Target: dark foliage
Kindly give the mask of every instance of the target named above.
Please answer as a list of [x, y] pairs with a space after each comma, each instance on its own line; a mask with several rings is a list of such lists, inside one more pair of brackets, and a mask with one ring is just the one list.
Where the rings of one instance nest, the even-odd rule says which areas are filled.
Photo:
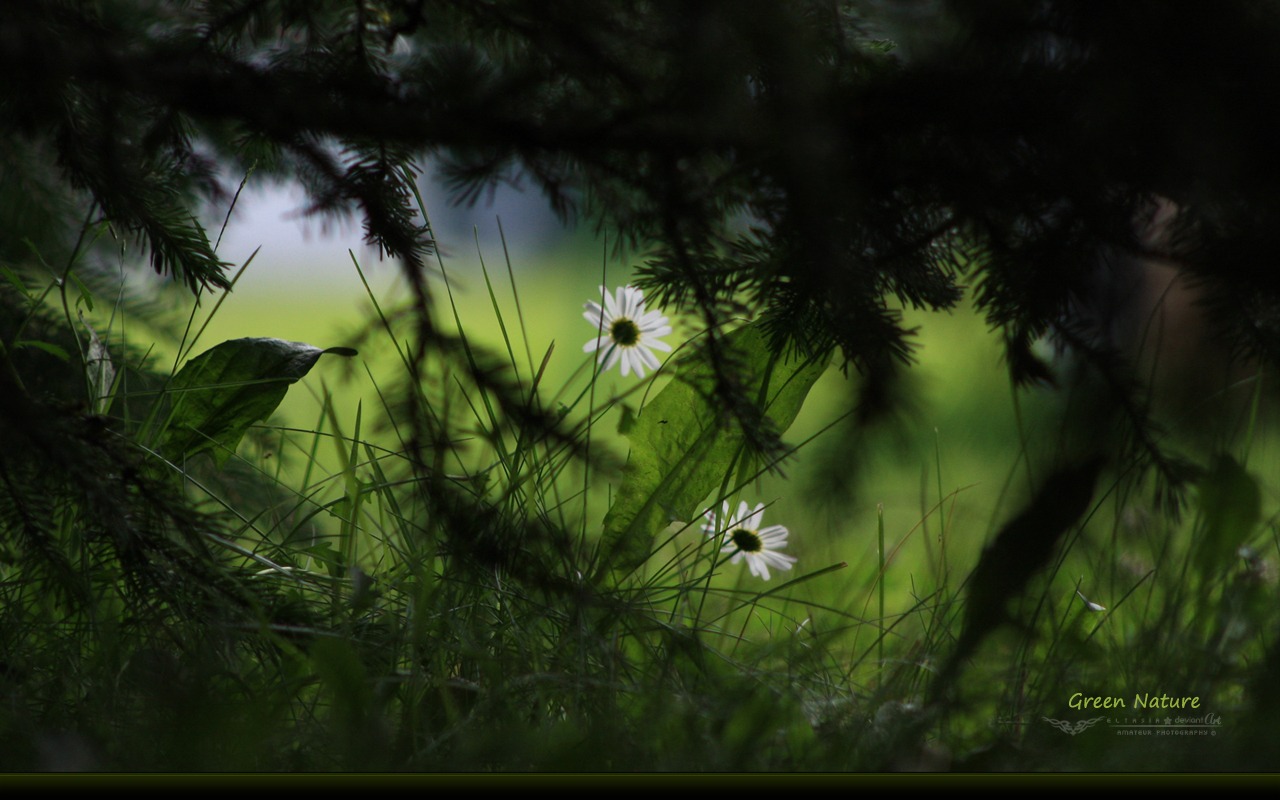
[[1104, 464], [1103, 458], [1095, 456], [1080, 463], [1065, 466], [1047, 477], [1035, 496], [1014, 518], [1004, 525], [984, 551], [969, 580], [970, 588], [966, 599], [964, 619], [956, 646], [940, 670], [930, 689], [935, 696], [942, 697], [949, 691], [964, 660], [971, 657], [984, 638], [999, 626], [1017, 620], [1011, 616], [1007, 607], [1011, 600], [1021, 596], [1029, 579], [1047, 566], [1066, 533], [1080, 522], [1090, 509], [1098, 476]]
[[[1280, 7], [1254, 2], [1056, 2], [906, 3], [932, 36], [893, 27], [895, 4], [825, 0], [358, 2], [223, 0], [184, 3], [40, 0], [7, 4], [0, 34], [0, 260], [17, 274], [94, 258], [79, 242], [88, 221], [144, 248], [153, 269], [196, 291], [227, 290], [230, 280], [201, 219], [242, 180], [297, 179], [308, 190], [311, 213], [360, 217], [368, 240], [401, 264], [416, 294], [418, 368], [432, 351], [493, 394], [513, 423], [537, 437], [558, 436], [555, 418], [538, 410], [497, 371], [472, 370], [462, 342], [439, 330], [429, 309], [434, 288], [424, 264], [435, 243], [415, 204], [416, 184], [425, 165], [439, 166], [460, 202], [477, 202], [503, 181], [534, 186], [563, 218], [617, 231], [620, 245], [641, 256], [637, 283], [660, 301], [700, 315], [710, 332], [701, 345], [717, 371], [716, 394], [760, 453], [779, 453], [782, 445], [738, 382], [719, 331], [743, 314], [765, 319], [777, 349], [812, 354], [836, 350], [858, 388], [859, 420], [867, 424], [908, 404], [900, 377], [914, 350], [901, 309], [953, 310], [971, 289], [978, 311], [1003, 334], [1011, 381], [1088, 392], [1082, 435], [1104, 440], [1110, 464], [1154, 468], [1162, 490], [1178, 489], [1188, 468], [1160, 447], [1147, 386], [1124, 337], [1138, 308], [1125, 293], [1153, 264], [1172, 268], [1197, 290], [1213, 337], [1230, 357], [1270, 365], [1280, 361], [1280, 280], [1272, 266], [1280, 170], [1269, 87], [1280, 85]], [[119, 429], [68, 398], [44, 395], [15, 345], [30, 309], [6, 302], [0, 368], [0, 528], [72, 603], [90, 600], [31, 498], [70, 496], [81, 535], [98, 540], [127, 568], [205, 570], [192, 585], [223, 585], [198, 533], [206, 524], [155, 483], [141, 456], [112, 438]], [[426, 408], [405, 406], [430, 500], [445, 518], [478, 516], [470, 498], [433, 480], [431, 446], [451, 439]], [[1079, 515], [1075, 496], [1068, 508], [1047, 500], [1052, 531], [1008, 547], [1024, 572], [1048, 560], [1048, 547]], [[495, 544], [507, 521], [481, 507], [491, 537], [451, 545], [485, 568], [511, 561]], [[196, 602], [180, 592], [158, 596], [177, 610]], [[1070, 355], [1052, 361], [1038, 345], [1047, 340]], [[881, 39], [900, 35], [911, 45], [901, 52]]]
[[[227, 173], [300, 177], [317, 213], [360, 213], [369, 239], [400, 260], [427, 298], [421, 260], [433, 243], [411, 200], [418, 162], [438, 160], [461, 201], [475, 201], [502, 180], [533, 183], [561, 214], [621, 230], [622, 240], [646, 253], [640, 282], [663, 301], [696, 310], [713, 326], [744, 310], [767, 318], [780, 347], [837, 348], [861, 374], [866, 415], [893, 407], [893, 374], [911, 358], [912, 342], [895, 309], [901, 305], [948, 310], [972, 284], [981, 311], [1006, 334], [1011, 375], [1017, 383], [1051, 379], [1054, 367], [1032, 352], [1036, 340], [1055, 336], [1088, 355], [1124, 408], [1137, 402], [1122, 366], [1109, 361], [1111, 321], [1096, 319], [1098, 293], [1126, 257], [1160, 258], [1201, 283], [1218, 334], [1240, 355], [1274, 359], [1277, 286], [1267, 265], [1278, 168], [1260, 88], [1273, 83], [1276, 13], [1261, 4], [1129, 3], [940, 3], [926, 22], [940, 33], [902, 59], [866, 31], [877, 20], [855, 3], [269, 3], [21, 3], [6, 19], [0, 57], [10, 79], [3, 102], [12, 154], [49, 153], [61, 178], [117, 228], [141, 236], [155, 266], [194, 287], [225, 287], [227, 277], [200, 224], [196, 197], [217, 198]], [[1143, 229], [1158, 206], [1175, 210], [1157, 247]], [[734, 409], [732, 369], [724, 367], [720, 392]], [[748, 423], [763, 448], [770, 434]]]

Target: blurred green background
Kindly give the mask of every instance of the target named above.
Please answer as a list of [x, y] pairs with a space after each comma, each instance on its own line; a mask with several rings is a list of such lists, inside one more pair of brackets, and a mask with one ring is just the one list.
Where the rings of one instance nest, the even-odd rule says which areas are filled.
[[[1025, 444], [1053, 435], [1039, 423], [1046, 410], [1035, 392], [1022, 392], [1015, 404], [997, 340], [967, 304], [949, 314], [903, 313], [918, 328], [916, 362], [908, 373], [915, 403], [890, 424], [857, 436], [841, 420], [851, 406], [859, 377], [833, 366], [815, 388], [785, 441], [800, 448], [776, 472], [763, 476], [740, 497], [769, 504], [765, 521], [791, 529], [789, 551], [801, 560], [791, 577], [843, 562], [848, 565], [809, 588], [833, 605], [856, 612], [874, 596], [879, 568], [879, 524], [883, 518], [889, 611], [903, 611], [942, 582], [942, 571], [962, 578], [988, 536], [1025, 495]], [[499, 314], [514, 345], [523, 380], [530, 378], [520, 320], [535, 365], [554, 346], [540, 389], [545, 400], [567, 386], [583, 387], [590, 358], [581, 351], [592, 331], [582, 317], [582, 303], [595, 296], [602, 281], [612, 288], [625, 282], [643, 254], [619, 254], [593, 230], [564, 230], [534, 197], [508, 193], [492, 205], [457, 210], [436, 199], [443, 224], [429, 207], [442, 253], [431, 274], [443, 325], [453, 326], [442, 266], [467, 337], [496, 353], [505, 353]], [[280, 189], [245, 193], [223, 237], [219, 253], [239, 267], [258, 249], [235, 288], [215, 309], [207, 297], [194, 316], [205, 328], [195, 353], [229, 338], [266, 335], [326, 347], [355, 344], [377, 317], [359, 272], [385, 312], [409, 299], [398, 267], [362, 245], [356, 227], [297, 217], [298, 197]], [[355, 360], [324, 359], [287, 397], [269, 424], [307, 430], [323, 424], [323, 394], [330, 391], [347, 436], [361, 406], [363, 436], [375, 436], [384, 394], [403, 371], [385, 335], [374, 335]], [[644, 400], [634, 376], [623, 379], [615, 368], [597, 386], [597, 404], [624, 393], [632, 409]], [[613, 433], [620, 413], [614, 410], [592, 437], [595, 444], [624, 457], [626, 443]], [[598, 526], [607, 506], [608, 480], [596, 480], [586, 529]], [[664, 309], [676, 330], [666, 341], [676, 346], [696, 330], [676, 309]], [[318, 459], [338, 472], [336, 448], [321, 448]], [[699, 537], [697, 521], [672, 541], [675, 547]], [[498, 311], [486, 285], [482, 264], [492, 284]]]

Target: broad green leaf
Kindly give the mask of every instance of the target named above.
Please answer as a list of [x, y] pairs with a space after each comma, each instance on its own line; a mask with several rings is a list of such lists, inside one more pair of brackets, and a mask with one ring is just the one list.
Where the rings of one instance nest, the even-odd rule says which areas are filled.
[[[699, 512], [708, 495], [725, 483], [727, 473], [739, 464], [742, 447], [742, 431], [727, 412], [708, 403], [715, 376], [709, 363], [687, 361], [674, 379], [640, 410], [625, 432], [632, 444], [620, 486], [603, 524], [605, 550], [613, 567], [627, 569], [638, 565], [649, 555], [655, 535], [674, 519], [692, 520]], [[751, 324], [728, 334], [725, 341], [744, 365], [743, 383], [752, 397], [761, 399], [766, 415], [779, 433], [789, 429], [815, 381], [824, 372], [830, 357], [807, 361], [773, 356], [763, 331]]]
[[322, 354], [328, 353], [345, 356], [355, 356], [356, 350], [340, 347], [321, 349], [307, 344], [271, 338], [243, 338], [223, 342], [189, 361], [175, 376], [169, 387], [173, 400], [173, 410], [161, 451], [167, 458], [189, 457], [209, 450], [220, 467], [233, 452], [250, 425], [269, 417], [283, 399], [289, 386], [305, 376]]

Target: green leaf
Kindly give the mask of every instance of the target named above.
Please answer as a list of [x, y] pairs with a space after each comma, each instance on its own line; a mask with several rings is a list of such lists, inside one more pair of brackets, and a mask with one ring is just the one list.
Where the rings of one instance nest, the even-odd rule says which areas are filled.
[[174, 399], [173, 410], [161, 451], [168, 459], [187, 458], [209, 450], [220, 467], [233, 452], [250, 425], [268, 417], [283, 399], [289, 386], [305, 376], [323, 353], [353, 357], [355, 350], [341, 347], [322, 349], [307, 344], [271, 338], [243, 338], [223, 342], [189, 361], [174, 377], [168, 390]]
[[[687, 363], [670, 383], [644, 406], [625, 432], [632, 443], [622, 481], [602, 526], [609, 566], [628, 570], [642, 563], [650, 553], [654, 536], [673, 519], [693, 520], [709, 494], [721, 485], [742, 456], [742, 431], [730, 415], [708, 402], [715, 381], [711, 365], [704, 362]], [[773, 356], [763, 331], [751, 324], [726, 335], [725, 342], [744, 364], [743, 384], [753, 396], [761, 399], [767, 417], [779, 433], [789, 429], [814, 383], [826, 369], [830, 355], [814, 360]]]
[[92, 294], [86, 285], [79, 278], [73, 271], [69, 275], [71, 280], [75, 285], [78, 291], [79, 296], [76, 304], [79, 306], [82, 302], [91, 313], [94, 309], [94, 304]]

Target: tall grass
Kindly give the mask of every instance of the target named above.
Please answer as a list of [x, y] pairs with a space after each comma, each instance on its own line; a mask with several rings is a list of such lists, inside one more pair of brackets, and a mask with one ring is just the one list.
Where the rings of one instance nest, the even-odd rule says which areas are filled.
[[[784, 520], [780, 505], [767, 513], [790, 526], [797, 567], [762, 582], [728, 559], [695, 519], [672, 519], [637, 569], [601, 571], [601, 519], [616, 493], [626, 443], [618, 421], [644, 408], [666, 376], [621, 384], [575, 346], [541, 341], [504, 246], [506, 286], [481, 265], [490, 321], [472, 321], [450, 292], [440, 310], [454, 323], [461, 347], [445, 354], [413, 339], [413, 317], [368, 297], [376, 319], [360, 349], [389, 355], [399, 369], [356, 372], [377, 402], [354, 401], [322, 366], [307, 380], [320, 398], [310, 427], [265, 421], [220, 468], [205, 455], [188, 463], [161, 459], [151, 447], [167, 423], [159, 401], [180, 362], [157, 374], [146, 349], [112, 390], [108, 423], [157, 480], [195, 512], [191, 528], [218, 568], [184, 578], [213, 586], [156, 593], [128, 585], [140, 575], [164, 578], [166, 568], [133, 571], [79, 533], [82, 498], [44, 497], [52, 548], [92, 579], [90, 595], [75, 602], [52, 597], [5, 517], [6, 555], [0, 570], [0, 770], [649, 771], [1111, 770], [1262, 768], [1275, 736], [1263, 730], [1256, 682], [1274, 668], [1276, 527], [1267, 472], [1241, 450], [1237, 461], [1219, 460], [1181, 510], [1151, 504], [1149, 487], [1118, 469], [1049, 568], [1018, 601], [1014, 623], [1000, 628], [965, 667], [955, 702], [939, 708], [925, 703], [932, 674], [959, 634], [965, 575], [1018, 493], [992, 509], [970, 489], [972, 458], [934, 430], [923, 506], [905, 530], [888, 524], [882, 501], [867, 535], [817, 514]], [[1131, 706], [1139, 692], [1198, 697], [1199, 709], [1160, 714], [1222, 717], [1212, 736], [1121, 736], [1121, 719], [1156, 717]], [[745, 480], [727, 463], [722, 489], [706, 508], [759, 487], [794, 487], [787, 481]], [[1076, 693], [1129, 699], [1128, 713], [1084, 711], [1069, 704]], [[514, 414], [481, 376], [498, 376], [522, 393], [527, 419]], [[1010, 452], [1010, 487], [1035, 458], [1025, 436]], [[855, 536], [869, 536], [875, 556], [865, 562], [839, 558]], [[1047, 721], [1099, 718], [1092, 729], [1067, 734]], [[549, 365], [579, 360], [562, 386], [548, 384]], [[555, 431], [526, 423], [545, 411], [562, 421]], [[805, 446], [841, 435], [830, 419]], [[76, 334], [70, 314], [48, 342]], [[138, 536], [173, 535], [139, 519]], [[1247, 443], [1268, 436], [1256, 414]], [[583, 298], [568, 298], [563, 314], [578, 316]], [[920, 464], [895, 470], [908, 487]], [[111, 348], [121, 366], [138, 348]]]

